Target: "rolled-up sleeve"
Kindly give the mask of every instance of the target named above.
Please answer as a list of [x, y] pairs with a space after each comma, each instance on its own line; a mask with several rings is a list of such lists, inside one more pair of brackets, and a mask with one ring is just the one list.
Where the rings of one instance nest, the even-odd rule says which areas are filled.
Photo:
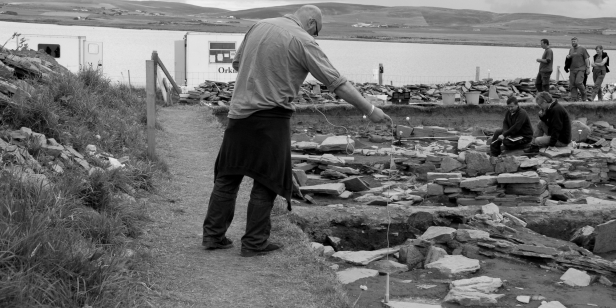
[[339, 73], [337, 69], [333, 67], [333, 66], [327, 57], [316, 42], [303, 42], [304, 57], [303, 57], [305, 67], [313, 76], [328, 88], [330, 92], [334, 92], [335, 89], [341, 85], [347, 82], [347, 79]]

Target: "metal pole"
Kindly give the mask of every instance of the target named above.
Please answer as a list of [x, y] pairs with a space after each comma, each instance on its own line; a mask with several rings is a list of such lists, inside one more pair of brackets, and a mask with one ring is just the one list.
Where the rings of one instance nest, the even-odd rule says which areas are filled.
[[147, 127], [147, 154], [150, 159], [153, 159], [155, 155], [155, 134], [156, 112], [155, 99], [156, 101], [156, 62], [152, 60], [146, 60], [146, 93]]
[[383, 84], [383, 74], [384, 70], [383, 65], [382, 63], [379, 63], [379, 76], [378, 78], [380, 79], [378, 81], [380, 86], [381, 85]]
[[557, 85], [558, 84], [560, 75], [560, 66], [557, 66], [556, 81]]
[[475, 81], [479, 81], [480, 79], [480, 68], [478, 65], [476, 68], [476, 74]]

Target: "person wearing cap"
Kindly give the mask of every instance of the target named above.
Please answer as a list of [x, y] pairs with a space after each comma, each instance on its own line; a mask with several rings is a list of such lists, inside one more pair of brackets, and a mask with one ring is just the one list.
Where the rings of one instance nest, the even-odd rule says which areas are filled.
[[555, 147], [567, 147], [571, 142], [571, 123], [569, 115], [565, 108], [552, 98], [550, 94], [546, 92], [540, 92], [535, 99], [536, 104], [540, 107], [539, 116], [540, 120], [535, 131], [531, 147], [523, 152], [530, 153], [538, 153], [540, 148], [547, 146], [550, 151]]
[[594, 85], [592, 95], [590, 99], [592, 102], [596, 96], [598, 96], [598, 100], [601, 101], [603, 100], [602, 90], [602, 86], [604, 79], [605, 75], [609, 72], [609, 59], [607, 54], [603, 50], [603, 46], [599, 45], [595, 47], [596, 55], [594, 55], [592, 64], [593, 70], [593, 77]]
[[573, 37], [571, 40], [572, 49], [571, 47], [566, 58], [570, 63], [569, 69], [570, 71], [569, 77], [570, 97], [569, 101], [576, 101], [578, 98], [578, 90], [582, 100], [586, 102], [587, 98], [584, 82], [585, 75], [590, 74], [591, 70], [590, 61], [590, 57], [586, 49], [578, 45], [578, 41], [577, 37]]
[[502, 153], [501, 146], [508, 150], [523, 148], [532, 141], [533, 133], [533, 128], [527, 113], [525, 110], [519, 107], [517, 99], [514, 96], [507, 99], [507, 106], [508, 110], [505, 115], [502, 128], [496, 130], [490, 142], [490, 147], [491, 155], [497, 157]]
[[536, 90], [539, 92], [548, 92], [550, 84], [550, 79], [553, 69], [553, 52], [549, 45], [549, 40], [545, 39], [541, 39], [541, 46], [544, 50], [542, 58], [535, 60], [540, 63], [539, 68], [539, 72], [536, 78], [535, 82]]

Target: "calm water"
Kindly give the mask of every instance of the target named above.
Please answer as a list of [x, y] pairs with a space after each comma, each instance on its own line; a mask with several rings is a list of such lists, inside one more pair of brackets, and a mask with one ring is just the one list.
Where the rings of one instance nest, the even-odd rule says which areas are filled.
[[[451, 45], [318, 40], [319, 43], [334, 65], [349, 79], [360, 82], [373, 81], [373, 71], [380, 62], [384, 64], [384, 82], [396, 85], [419, 83], [433, 83], [474, 79], [477, 66], [481, 67], [480, 78], [511, 79], [521, 77], [535, 77], [539, 66], [534, 60], [541, 57], [543, 51], [540, 47], [534, 48]], [[169, 71], [174, 71], [174, 41], [183, 39], [185, 31], [170, 31], [136, 30], [98, 27], [66, 26], [22, 23], [0, 22], [0, 42], [4, 43], [13, 33], [53, 35], [86, 36], [87, 40], [104, 42], [104, 71], [113, 81], [128, 82], [128, 71], [130, 71], [131, 83], [143, 85], [145, 81], [145, 61], [149, 59], [152, 51], [156, 50]], [[555, 66], [560, 65], [563, 78], [569, 78], [562, 70], [567, 49], [554, 49]], [[616, 68], [614, 73], [607, 74], [606, 82], [616, 83]], [[594, 55], [593, 47], [589, 45], [589, 54]], [[607, 50], [609, 55], [616, 55], [616, 52]]]

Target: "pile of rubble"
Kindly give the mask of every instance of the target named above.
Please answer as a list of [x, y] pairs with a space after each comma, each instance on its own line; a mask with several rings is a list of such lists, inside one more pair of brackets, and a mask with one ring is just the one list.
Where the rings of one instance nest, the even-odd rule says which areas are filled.
[[[489, 148], [484, 141], [471, 136], [451, 135], [459, 140], [435, 142], [426, 145], [356, 148], [354, 137], [319, 135], [313, 137], [303, 134], [295, 134], [291, 146], [293, 151], [309, 153], [343, 152], [347, 157], [340, 157], [329, 154], [321, 155], [293, 155], [291, 159], [302, 162], [296, 165], [294, 170], [299, 191], [303, 194], [315, 193], [327, 193], [349, 198], [355, 193], [355, 201], [368, 204], [381, 205], [387, 203], [405, 206], [420, 202], [426, 198], [435, 202], [461, 206], [495, 204], [501, 206], [535, 206], [556, 204], [574, 200], [572, 191], [587, 188], [593, 184], [605, 184], [616, 180], [616, 139], [598, 144], [576, 143], [575, 147], [556, 148], [556, 150], [545, 150], [538, 156], [530, 158], [520, 151], [493, 158], [486, 153]], [[383, 160], [370, 163], [355, 163], [356, 156], [383, 156]], [[371, 188], [361, 180], [360, 175], [369, 176], [382, 183], [381, 187]], [[437, 128], [417, 127], [416, 131], [433, 130]], [[602, 127], [603, 131], [614, 128], [595, 124], [591, 127]], [[306, 185], [308, 178], [318, 185]], [[425, 185], [414, 180], [427, 181]], [[584, 125], [579, 122], [574, 129]], [[393, 155], [393, 159], [389, 159], [388, 155]]]
[[[457, 224], [456, 228], [440, 226], [428, 226], [421, 235], [414, 239], [408, 239], [403, 245], [372, 251], [345, 251], [338, 248], [339, 239], [329, 236], [324, 244], [313, 242], [312, 247], [315, 252], [328, 258], [336, 264], [332, 265], [337, 271], [341, 266], [348, 267], [337, 272], [338, 279], [344, 284], [352, 283], [360, 279], [375, 277], [382, 273], [394, 275], [417, 269], [431, 269], [453, 278], [448, 283], [450, 292], [441, 300], [448, 303], [455, 303], [465, 306], [496, 306], [498, 302], [512, 286], [503, 286], [506, 282], [498, 278], [484, 276], [464, 278], [479, 271], [483, 267], [478, 259], [483, 257], [507, 259], [545, 269], [563, 273], [558, 282], [575, 287], [587, 287], [594, 281], [611, 287], [616, 276], [616, 264], [595, 255], [591, 252], [572, 243], [567, 244], [555, 243], [557, 247], [540, 244], [545, 242], [540, 235], [526, 228], [526, 223], [512, 214], [501, 212], [497, 205], [490, 203], [482, 207], [481, 213], [469, 218], [465, 224]], [[527, 304], [532, 301], [544, 302], [541, 307], [565, 307], [556, 301], [548, 302], [544, 296], [530, 295], [516, 297], [517, 302]], [[616, 245], [608, 239], [616, 226], [616, 220], [606, 223], [605, 231], [596, 236], [601, 238], [599, 245], [616, 249]], [[434, 285], [430, 286], [420, 285], [424, 288], [437, 287]]]
[[21, 95], [29, 96], [32, 86], [22, 79], [37, 78], [50, 78], [57, 74], [68, 73], [67, 69], [60, 65], [51, 57], [44, 52], [26, 51], [10, 51], [6, 49], [0, 49], [0, 103], [8, 104], [13, 102], [13, 97]]
[[[388, 85], [380, 85], [373, 83], [354, 83], [356, 87], [362, 95], [373, 97], [378, 100], [389, 101], [395, 104], [407, 104], [411, 102], [437, 102], [442, 101], [442, 91], [455, 91], [455, 102], [465, 103], [465, 92], [477, 92], [481, 93], [480, 103], [494, 102], [499, 103], [504, 101], [509, 97], [515, 96], [520, 101], [531, 101], [537, 93], [533, 78], [520, 78], [512, 80], [498, 80], [486, 79], [479, 81], [461, 81], [456, 83], [407, 85], [399, 87]], [[234, 82], [227, 83], [223, 82], [206, 81], [192, 90], [180, 95], [183, 102], [192, 104], [203, 103], [210, 106], [226, 106], [233, 93], [234, 87]], [[304, 82], [298, 96], [293, 102], [300, 104], [311, 103], [341, 103], [335, 93], [330, 93], [327, 87], [316, 81], [312, 80]], [[564, 99], [569, 97], [568, 80], [556, 82], [552, 79], [550, 87], [550, 94], [556, 99]], [[616, 93], [613, 87], [606, 85], [604, 92], [604, 100], [616, 100]], [[592, 87], [588, 87], [588, 96], [592, 91]]]
[[93, 167], [89, 161], [106, 168], [109, 170], [122, 167], [130, 158], [124, 157], [116, 160], [111, 154], [98, 151], [94, 145], [88, 145], [84, 150], [85, 156], [69, 145], [62, 145], [53, 138], [48, 138], [43, 134], [37, 133], [23, 126], [20, 130], [10, 130], [0, 131], [0, 172], [7, 172], [24, 184], [37, 188], [48, 188], [51, 184], [49, 178], [58, 174], [62, 174], [69, 168], [79, 168], [91, 175], [97, 171], [102, 171], [102, 167]]

